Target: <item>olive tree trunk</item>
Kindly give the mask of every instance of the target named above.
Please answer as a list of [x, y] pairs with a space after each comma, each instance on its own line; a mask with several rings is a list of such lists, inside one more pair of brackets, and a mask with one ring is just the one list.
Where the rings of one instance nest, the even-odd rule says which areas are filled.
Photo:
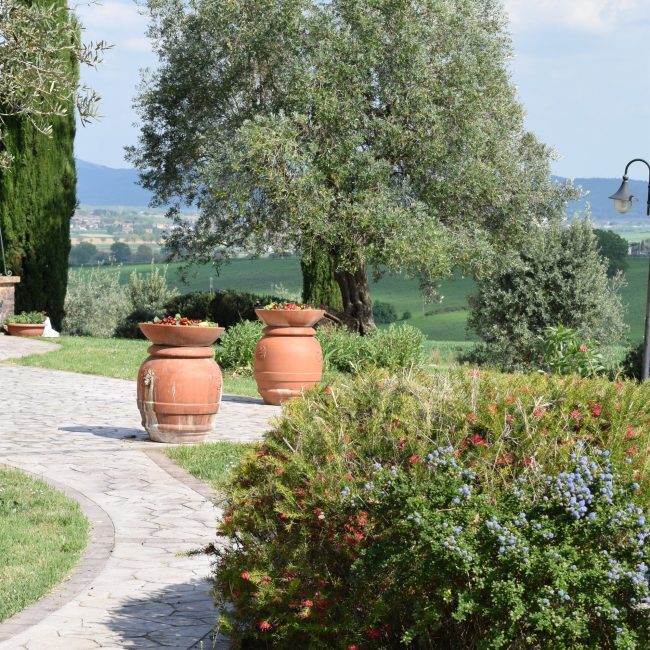
[[314, 305], [331, 307], [338, 310], [344, 309], [339, 287], [334, 275], [335, 263], [333, 257], [323, 250], [313, 253], [309, 260], [301, 259], [301, 267], [303, 278], [303, 288], [302, 297], [304, 302]]
[[342, 296], [344, 312], [357, 323], [357, 329], [359, 333], [364, 334], [370, 333], [376, 329], [373, 317], [372, 306], [372, 301], [370, 293], [368, 279], [365, 266], [353, 272], [344, 271], [340, 272], [335, 272], [335, 278], [339, 286]]

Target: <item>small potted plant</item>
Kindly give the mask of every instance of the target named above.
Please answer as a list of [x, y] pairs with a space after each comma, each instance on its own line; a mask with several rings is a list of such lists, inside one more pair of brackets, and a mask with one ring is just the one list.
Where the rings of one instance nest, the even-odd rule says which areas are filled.
[[137, 384], [137, 403], [144, 427], [153, 441], [170, 443], [197, 442], [203, 441], [214, 429], [215, 418], [220, 406], [222, 387], [222, 373], [214, 358], [214, 351], [211, 346], [223, 332], [223, 328], [212, 322], [190, 319], [177, 314], [173, 317], [155, 318], [153, 322], [139, 324], [140, 329], [153, 344], [148, 350], [149, 355], [140, 367]]
[[46, 316], [44, 312], [36, 311], [25, 312], [15, 315], [11, 315], [6, 318], [5, 327], [9, 334], [13, 336], [42, 336], [44, 332], [45, 322]]
[[325, 311], [302, 303], [270, 303], [262, 309], [256, 309], [256, 314], [267, 326], [255, 350], [253, 375], [255, 379], [260, 393], [266, 403], [277, 405], [293, 397], [298, 397], [306, 390], [315, 386], [322, 378], [323, 357], [320, 343], [315, 339], [313, 326], [324, 316]]

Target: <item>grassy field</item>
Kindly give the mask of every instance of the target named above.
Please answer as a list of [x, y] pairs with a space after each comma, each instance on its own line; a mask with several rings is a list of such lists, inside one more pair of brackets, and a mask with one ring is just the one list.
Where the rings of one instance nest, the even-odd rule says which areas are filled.
[[[425, 303], [420, 293], [417, 280], [395, 275], [388, 275], [371, 284], [373, 299], [392, 303], [400, 316], [407, 310], [412, 315], [406, 322], [422, 330], [427, 337], [434, 341], [467, 341], [476, 340], [476, 336], [467, 330], [467, 296], [476, 290], [472, 279], [458, 275], [441, 283], [440, 294], [443, 298], [441, 303]], [[273, 293], [279, 285], [292, 292], [299, 293], [301, 289], [301, 278], [299, 262], [296, 258], [271, 259], [264, 258], [254, 260], [238, 258], [222, 268], [218, 276], [211, 267], [196, 267], [190, 273], [185, 283], [179, 275], [179, 263], [168, 266], [168, 281], [182, 292], [201, 290], [234, 289], [259, 293]], [[630, 327], [629, 337], [633, 340], [642, 340], [643, 334], [648, 267], [648, 259], [630, 257], [627, 275], [627, 285], [623, 291], [623, 301], [627, 306], [626, 319]], [[126, 283], [134, 269], [141, 273], [147, 272], [148, 267], [144, 265], [128, 265], [120, 268], [121, 282]], [[85, 269], [71, 269], [71, 273], [84, 273]]]
[[0, 468], [0, 621], [5, 620], [45, 594], [67, 575], [80, 558], [88, 540], [88, 523], [76, 503], [42, 482], [13, 469]]

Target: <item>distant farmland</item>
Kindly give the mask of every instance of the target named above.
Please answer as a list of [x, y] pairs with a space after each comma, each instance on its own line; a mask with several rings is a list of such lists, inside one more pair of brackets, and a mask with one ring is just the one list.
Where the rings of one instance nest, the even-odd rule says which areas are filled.
[[[444, 297], [441, 303], [425, 303], [420, 294], [417, 280], [405, 278], [399, 275], [390, 275], [371, 283], [372, 299], [392, 303], [400, 316], [405, 312], [410, 312], [411, 316], [406, 322], [421, 329], [429, 339], [440, 341], [458, 341], [475, 340], [476, 336], [466, 331], [467, 311], [467, 297], [476, 289], [473, 280], [457, 276], [441, 283], [440, 294]], [[184, 283], [179, 274], [180, 264], [168, 264], [168, 281], [182, 292], [233, 289], [258, 293], [273, 293], [278, 284], [292, 292], [299, 293], [301, 289], [301, 276], [298, 258], [285, 258], [237, 259], [224, 266], [217, 275], [212, 267], [194, 267]], [[643, 336], [646, 292], [649, 260], [641, 258], [629, 258], [629, 268], [627, 274], [627, 285], [623, 291], [623, 302], [628, 306], [626, 319], [630, 327], [629, 337], [633, 340], [640, 340]], [[120, 280], [124, 285], [134, 270], [145, 274], [151, 267], [147, 265], [125, 265], [120, 268]], [[85, 269], [71, 269], [70, 273], [84, 273]]]

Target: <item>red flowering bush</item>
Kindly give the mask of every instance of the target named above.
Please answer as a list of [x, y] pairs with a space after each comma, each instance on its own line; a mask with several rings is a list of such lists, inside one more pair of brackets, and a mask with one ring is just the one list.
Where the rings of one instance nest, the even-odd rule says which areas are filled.
[[328, 648], [643, 648], [648, 644], [648, 490], [650, 486], [650, 388], [638, 384], [541, 376], [510, 376], [465, 370], [434, 375], [410, 373], [394, 377], [380, 371], [309, 393], [304, 400], [291, 400], [277, 428], [268, 435], [260, 449], [240, 466], [228, 490], [226, 512], [219, 532], [229, 540], [218, 552], [214, 581], [222, 628], [238, 646]]

